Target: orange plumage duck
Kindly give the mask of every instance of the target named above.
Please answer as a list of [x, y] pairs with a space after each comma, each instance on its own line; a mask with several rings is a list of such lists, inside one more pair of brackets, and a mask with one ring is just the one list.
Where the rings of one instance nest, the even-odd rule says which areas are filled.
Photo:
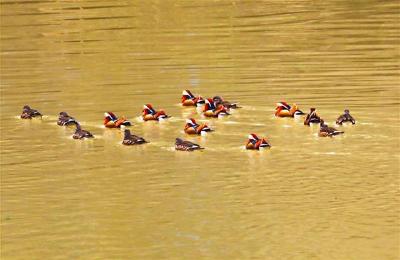
[[246, 149], [251, 150], [259, 150], [260, 148], [264, 148], [271, 147], [270, 143], [264, 138], [260, 138], [255, 134], [251, 134], [248, 136], [248, 140], [246, 144]]
[[142, 112], [142, 117], [144, 121], [154, 120], [158, 121], [161, 119], [165, 119], [169, 117], [163, 110], [156, 111], [152, 106], [151, 104], [147, 104], [143, 106], [145, 107], [144, 108]]
[[112, 112], [105, 112], [104, 115], [104, 121], [103, 123], [105, 127], [110, 128], [119, 128], [123, 125], [124, 126], [131, 126], [131, 122], [129, 121], [124, 117], [119, 118]]
[[195, 134], [199, 135], [203, 133], [201, 132], [209, 132], [214, 131], [205, 124], [201, 124], [201, 125], [196, 122], [195, 119], [191, 118], [186, 120], [186, 124], [184, 129], [185, 133], [194, 135]]
[[184, 90], [182, 93], [181, 104], [184, 106], [196, 106], [203, 105], [205, 102], [204, 98], [200, 97], [202, 96], [194, 96], [190, 90]]
[[298, 106], [295, 104], [292, 105], [294, 106], [290, 106], [288, 103], [284, 102], [281, 102], [277, 103], [277, 106], [275, 110], [275, 116], [280, 117], [292, 117], [302, 115], [305, 113], [298, 109]]
[[207, 117], [217, 117], [220, 115], [229, 115], [228, 109], [221, 104], [216, 105], [213, 100], [209, 98], [205, 100], [205, 105], [203, 111], [203, 115]]

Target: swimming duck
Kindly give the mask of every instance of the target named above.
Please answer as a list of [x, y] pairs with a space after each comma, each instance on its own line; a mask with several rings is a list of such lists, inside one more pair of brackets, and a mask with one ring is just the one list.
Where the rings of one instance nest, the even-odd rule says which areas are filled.
[[22, 114], [21, 114], [20, 118], [25, 119], [31, 119], [35, 117], [42, 117], [42, 114], [38, 111], [29, 107], [28, 105], [25, 105], [23, 108]]
[[76, 119], [70, 116], [65, 112], [60, 112], [59, 114], [59, 118], [57, 122], [58, 125], [61, 126], [67, 126], [79, 124], [76, 120]]
[[143, 106], [145, 107], [144, 108], [142, 113], [142, 117], [144, 121], [155, 120], [165, 119], [168, 118], [168, 115], [162, 110], [157, 111], [153, 108], [151, 104], [147, 104]]
[[214, 95], [213, 100], [216, 106], [220, 105], [220, 104], [224, 106], [225, 108], [230, 109], [234, 109], [241, 108], [236, 104], [238, 103], [232, 103], [223, 99], [221, 99], [223, 98], [219, 96], [215, 96]]
[[317, 113], [316, 114], [316, 109], [314, 108], [310, 108], [310, 113], [308, 114], [307, 115], [304, 122], [304, 125], [306, 125], [310, 126], [310, 123], [320, 123], [321, 119]]
[[285, 102], [278, 102], [277, 105], [275, 113], [275, 116], [280, 117], [292, 117], [301, 115], [305, 115], [304, 114], [301, 110], [299, 110], [297, 105], [295, 104], [292, 105], [294, 106], [291, 106]]
[[123, 125], [124, 126], [131, 126], [131, 122], [129, 121], [124, 117], [118, 118], [114, 113], [110, 112], [105, 112], [104, 115], [104, 126], [108, 128], [119, 128]]
[[260, 148], [271, 147], [270, 143], [264, 138], [260, 138], [255, 134], [251, 134], [248, 136], [248, 140], [246, 145], [246, 149], [251, 150], [259, 150]]
[[200, 125], [195, 121], [196, 120], [192, 118], [187, 120], [186, 119], [186, 123], [184, 131], [188, 134], [196, 134], [200, 135], [203, 132], [211, 132], [212, 130], [206, 124], [202, 124]]
[[206, 103], [204, 107], [203, 112], [204, 116], [209, 117], [217, 117], [220, 115], [231, 115], [228, 113], [228, 109], [221, 104], [220, 104], [217, 106], [212, 99], [206, 99]]
[[196, 97], [192, 94], [190, 90], [184, 90], [182, 93], [182, 98], [181, 102], [183, 106], [195, 106], [204, 104], [205, 102], [204, 98], [203, 98], [200, 96]]
[[327, 136], [331, 137], [337, 135], [345, 133], [342, 131], [340, 131], [332, 127], [330, 127], [323, 122], [325, 121], [321, 119], [320, 123], [320, 127], [319, 136], [322, 137], [327, 137]]
[[345, 111], [344, 109], [344, 114], [340, 115], [336, 121], [336, 124], [341, 125], [345, 122], [352, 122], [350, 123], [355, 124], [355, 120], [350, 114], [348, 109], [346, 109]]
[[86, 130], [82, 130], [80, 124], [78, 124], [80, 123], [76, 124], [76, 130], [72, 137], [75, 139], [91, 138], [95, 138], [94, 137], [90, 132]]
[[179, 138], [176, 138], [175, 147], [176, 150], [185, 151], [191, 151], [204, 149], [197, 144], [193, 143], [192, 142], [183, 140]]
[[132, 134], [131, 134], [130, 130], [126, 129], [124, 131], [124, 138], [122, 142], [122, 144], [126, 145], [130, 145], [143, 144], [148, 142], [143, 138]]

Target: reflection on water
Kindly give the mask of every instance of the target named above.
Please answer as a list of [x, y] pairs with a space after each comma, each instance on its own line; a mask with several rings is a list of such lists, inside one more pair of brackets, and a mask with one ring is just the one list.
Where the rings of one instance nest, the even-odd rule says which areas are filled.
[[[1, 6], [1, 189], [2, 259], [104, 258], [109, 259], [143, 258], [148, 259], [171, 258], [348, 259], [397, 259], [399, 252], [398, 188], [399, 184], [399, 44], [398, 2], [394, 1], [224, 1], [164, 1], [156, 0], [137, 2], [103, 0], [98, 1], [2, 1]], [[330, 126], [344, 109], [348, 107], [359, 123], [343, 126], [345, 134], [336, 138], [318, 138], [318, 127], [304, 127], [301, 120], [273, 117], [274, 103], [281, 100], [296, 103], [305, 111], [314, 106]], [[207, 98], [217, 94], [239, 103], [243, 108], [224, 119], [205, 119], [194, 109], [177, 106], [183, 88]], [[186, 138], [207, 148], [197, 153], [175, 152], [173, 148], [175, 137], [186, 137], [183, 133], [184, 120], [189, 117], [208, 122], [216, 131], [206, 136]], [[122, 147], [122, 131], [101, 127], [104, 111], [126, 116], [135, 124], [130, 129], [152, 143], [136, 147]], [[57, 127], [56, 122], [59, 111], [66, 111], [78, 119], [85, 128], [97, 135], [95, 140], [76, 141], [70, 137], [74, 129]], [[137, 121], [144, 103], [152, 103], [174, 117], [163, 123]], [[269, 138], [273, 148], [259, 153], [242, 149], [248, 134], [253, 132]], [[42, 120], [20, 120], [15, 118], [26, 103], [48, 115]]]

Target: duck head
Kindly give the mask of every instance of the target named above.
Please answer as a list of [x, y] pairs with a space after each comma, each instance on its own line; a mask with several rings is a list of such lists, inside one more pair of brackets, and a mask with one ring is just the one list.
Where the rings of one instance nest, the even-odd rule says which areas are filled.
[[281, 102], [276, 103], [276, 107], [277, 105], [276, 109], [282, 108], [281, 109], [289, 110], [291, 109], [290, 105], [285, 102], [281, 101]]
[[194, 99], [195, 97], [191, 92], [190, 90], [184, 90], [182, 93], [182, 99], [186, 100], [187, 99]]
[[145, 104], [144, 107], [144, 112], [147, 114], [156, 114], [156, 112], [154, 108], [153, 108], [151, 104]]
[[205, 106], [204, 111], [211, 110], [217, 109], [216, 108], [214, 101], [210, 98], [209, 98], [205, 100]]
[[350, 113], [348, 109], [345, 109], [344, 112], [345, 114], [349, 114]]
[[104, 114], [105, 120], [114, 121], [118, 120], [117, 116], [115, 114], [111, 112], [105, 112]]
[[187, 119], [186, 122], [188, 126], [193, 127], [197, 126], [198, 125], [196, 121], [194, 120], [196, 119], [191, 118], [189, 119]]
[[223, 101], [223, 99], [219, 96], [214, 96], [213, 98], [213, 102], [217, 104], [220, 103], [224, 102]]
[[31, 110], [30, 106], [26, 105], [24, 106], [23, 107], [23, 111], [27, 111]]
[[249, 142], [250, 142], [255, 145], [260, 139], [259, 138], [256, 134], [251, 134], [248, 136]]
[[61, 117], [68, 117], [68, 114], [65, 112], [60, 112], [59, 115]]
[[124, 139], [126, 139], [130, 137], [131, 135], [131, 133], [129, 129], [125, 129], [124, 132]]

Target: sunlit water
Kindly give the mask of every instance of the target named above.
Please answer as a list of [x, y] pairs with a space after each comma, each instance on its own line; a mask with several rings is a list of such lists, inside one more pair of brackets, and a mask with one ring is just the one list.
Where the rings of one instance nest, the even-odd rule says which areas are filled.
[[[398, 259], [399, 250], [399, 6], [397, 1], [160, 1], [3, 1], [1, 5], [1, 259], [232, 259]], [[318, 126], [305, 127], [301, 120], [274, 118], [273, 113], [275, 103], [281, 100], [296, 103], [305, 111], [314, 106], [330, 126], [344, 109], [348, 107], [358, 123], [341, 127], [346, 134], [333, 138], [318, 138]], [[238, 101], [243, 108], [222, 119], [205, 119], [194, 109], [178, 106], [183, 88], [208, 97], [218, 94], [229, 100]], [[151, 143], [135, 147], [122, 146], [122, 131], [102, 128], [102, 117], [106, 110], [133, 120], [131, 131], [148, 139]], [[71, 138], [73, 129], [56, 126], [57, 114], [66, 110], [97, 137], [93, 140], [78, 141]], [[217, 131], [202, 137], [187, 137], [183, 132], [184, 120], [190, 116], [208, 123]], [[157, 108], [163, 108], [173, 118], [161, 123], [137, 121], [144, 103], [151, 103]], [[267, 136], [273, 145], [272, 149], [259, 152], [246, 151], [243, 146], [249, 133]], [[204, 145], [205, 151], [189, 153], [175, 151], [173, 147], [176, 136]], [[26, 103], [47, 115], [41, 120], [22, 120], [17, 117]]]

